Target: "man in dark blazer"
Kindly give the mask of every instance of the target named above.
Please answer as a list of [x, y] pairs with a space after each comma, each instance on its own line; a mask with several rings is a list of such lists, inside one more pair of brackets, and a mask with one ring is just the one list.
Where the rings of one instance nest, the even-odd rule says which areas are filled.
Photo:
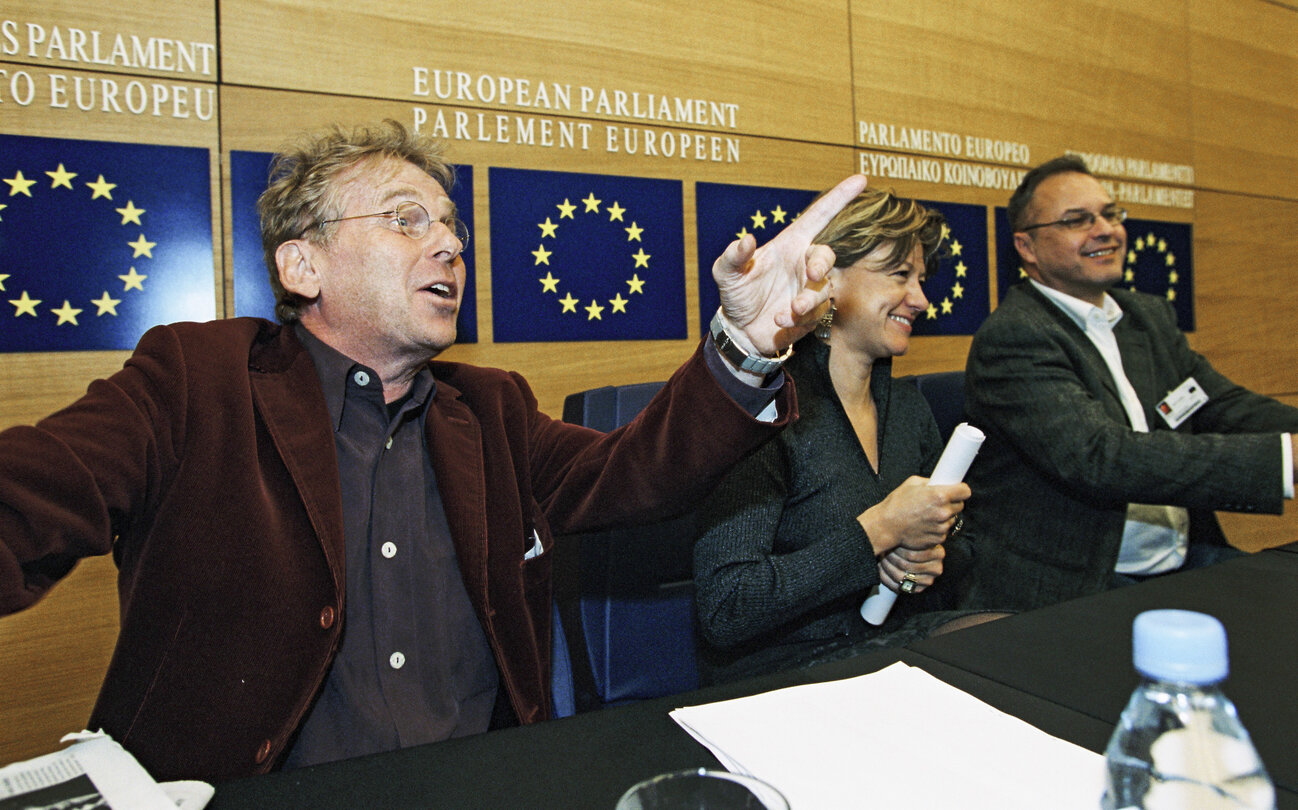
[[557, 535], [664, 517], [702, 497], [728, 467], [796, 416], [792, 385], [779, 371], [782, 350], [810, 328], [826, 293], [817, 289], [834, 256], [809, 240], [865, 182], [851, 177], [760, 251], [749, 237], [731, 245], [713, 268], [724, 303], [710, 334], [634, 423], [609, 435], [550, 419], [517, 374], [430, 359], [452, 344], [464, 278], [465, 231], [447, 194], [454, 172], [433, 143], [387, 121], [380, 128], [333, 129], [280, 154], [261, 202], [263, 240], [281, 324], [246, 318], [158, 327], [147, 333], [121, 372], [92, 384], [81, 401], [35, 424], [0, 433], [0, 614], [28, 607], [87, 555], [112, 553], [120, 569], [121, 631], [89, 728], [105, 728], [159, 778], [220, 779], [403, 747], [549, 716], [552, 545]]
[[1298, 431], [1298, 410], [1235, 385], [1189, 347], [1166, 300], [1112, 288], [1122, 278], [1126, 247], [1125, 215], [1078, 157], [1063, 157], [1029, 171], [1010, 201], [1009, 212], [1016, 247], [1029, 280], [1012, 288], [973, 338], [966, 374], [966, 410], [969, 421], [988, 436], [967, 478], [973, 493], [966, 505], [964, 527], [976, 551], [964, 602], [971, 607], [1027, 610], [1171, 571], [1210, 564], [1236, 552], [1226, 544], [1212, 510], [1281, 513], [1284, 499], [1293, 496], [1293, 431]]

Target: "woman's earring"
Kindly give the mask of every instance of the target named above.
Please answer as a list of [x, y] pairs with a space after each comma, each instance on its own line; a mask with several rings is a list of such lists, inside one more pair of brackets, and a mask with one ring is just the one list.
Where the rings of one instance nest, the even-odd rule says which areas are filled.
[[829, 307], [826, 311], [820, 318], [814, 334], [818, 338], [822, 340], [829, 341], [831, 329], [836, 312], [836, 306], [831, 298]]

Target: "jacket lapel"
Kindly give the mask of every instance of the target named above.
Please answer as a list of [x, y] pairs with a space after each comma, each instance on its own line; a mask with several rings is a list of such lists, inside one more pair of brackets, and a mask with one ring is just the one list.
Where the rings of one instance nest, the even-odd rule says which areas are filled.
[[[1077, 370], [1089, 389], [1094, 391], [1098, 385], [1109, 397], [1108, 408], [1125, 423], [1126, 415], [1118, 389], [1101, 354], [1086, 334], [1071, 317], [1030, 284], [1025, 281], [1021, 286], [1038, 308], [1038, 315], [1045, 318], [1057, 328], [1063, 330], [1077, 347], [1084, 367]], [[1120, 347], [1120, 353], [1123, 358], [1125, 371], [1126, 354]]]
[[252, 391], [259, 412], [277, 449], [298, 489], [314, 530], [320, 540], [338, 592], [345, 593], [344, 545], [339, 476], [330, 419], [314, 363], [288, 327], [266, 343], [255, 345], [250, 353], [249, 368]]
[[443, 506], [463, 578], [472, 600], [480, 606], [487, 606], [487, 515], [486, 488], [481, 429], [473, 413], [461, 400], [459, 391], [440, 379], [425, 421], [427, 443]]
[[1152, 346], [1149, 334], [1133, 316], [1131, 308], [1126, 308], [1122, 319], [1114, 329], [1125, 373], [1136, 392], [1150, 430], [1165, 424], [1161, 418], [1155, 418], [1153, 408], [1163, 396], [1157, 390], [1161, 375], [1154, 366]]

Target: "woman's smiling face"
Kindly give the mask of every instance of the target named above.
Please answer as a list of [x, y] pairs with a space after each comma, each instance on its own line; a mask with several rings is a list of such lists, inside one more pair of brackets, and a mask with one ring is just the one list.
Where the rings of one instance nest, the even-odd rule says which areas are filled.
[[893, 243], [885, 242], [854, 264], [835, 271], [834, 300], [837, 311], [833, 324], [831, 344], [835, 349], [848, 348], [863, 353], [871, 360], [903, 355], [908, 350], [913, 322], [930, 305], [921, 287], [926, 272], [922, 247], [917, 243], [903, 262], [888, 264], [887, 259], [893, 248]]

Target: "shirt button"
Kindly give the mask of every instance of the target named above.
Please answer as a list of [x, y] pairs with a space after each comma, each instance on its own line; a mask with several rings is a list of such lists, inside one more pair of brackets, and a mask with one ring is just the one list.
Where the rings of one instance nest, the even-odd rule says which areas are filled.
[[354, 380], [357, 385], [363, 387], [367, 386], [370, 380], [369, 374], [364, 371], [356, 371], [353, 377]]
[[395, 556], [397, 552], [397, 548], [395, 544], [389, 541], [382, 544], [381, 548], [381, 552], [384, 557], [390, 559]]
[[320, 624], [323, 629], [329, 629], [333, 624], [335, 620], [335, 612], [333, 606], [326, 606], [321, 610], [320, 617]]
[[403, 653], [398, 651], [391, 654], [389, 660], [390, 666], [394, 669], [399, 669], [403, 667], [405, 662], [405, 657]]

